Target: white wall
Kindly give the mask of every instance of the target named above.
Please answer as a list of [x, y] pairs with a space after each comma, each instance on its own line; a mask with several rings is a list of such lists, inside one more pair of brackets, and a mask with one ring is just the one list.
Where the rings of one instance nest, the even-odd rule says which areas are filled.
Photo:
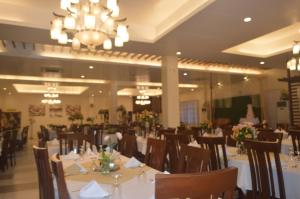
[[[96, 122], [101, 122], [98, 113], [99, 109], [108, 109], [109, 105], [109, 100], [108, 96], [104, 95], [99, 95], [94, 97], [94, 105], [92, 108], [90, 105], [90, 100], [88, 95], [73, 96], [69, 95], [61, 95], [60, 97], [62, 101], [63, 111], [63, 117], [49, 117], [49, 108], [46, 104], [46, 112], [45, 116], [38, 116], [33, 117], [35, 122], [33, 126], [33, 135], [36, 136], [36, 134], [39, 130], [40, 125], [55, 124], [65, 124], [69, 125], [68, 116], [66, 115], [65, 108], [66, 105], [81, 105], [81, 111], [84, 117], [84, 122], [87, 117], [96, 117]], [[11, 95], [0, 96], [0, 108], [4, 111], [14, 111], [22, 113], [21, 124], [23, 126], [29, 125], [29, 121], [30, 117], [28, 111], [29, 105], [37, 105], [41, 104], [42, 95], [36, 94], [21, 94], [15, 93]], [[132, 103], [130, 97], [118, 97], [118, 105], [124, 105], [127, 111], [132, 111]]]

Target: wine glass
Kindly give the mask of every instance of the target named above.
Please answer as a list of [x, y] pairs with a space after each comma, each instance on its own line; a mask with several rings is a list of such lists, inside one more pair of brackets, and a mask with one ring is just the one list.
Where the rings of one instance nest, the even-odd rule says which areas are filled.
[[123, 175], [119, 173], [116, 173], [112, 174], [112, 176], [114, 180], [113, 186], [114, 185], [116, 187], [120, 186], [119, 185], [119, 178], [123, 177], [121, 176]]
[[144, 174], [145, 172], [143, 168], [146, 166], [144, 163], [141, 163], [139, 166], [139, 174], [140, 176]]

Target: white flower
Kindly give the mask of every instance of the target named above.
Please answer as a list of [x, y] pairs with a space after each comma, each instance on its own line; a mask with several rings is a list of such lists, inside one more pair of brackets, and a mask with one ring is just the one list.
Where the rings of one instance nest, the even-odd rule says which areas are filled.
[[116, 132], [116, 135], [118, 140], [122, 140], [123, 137], [121, 133], [120, 132]]
[[108, 135], [106, 135], [103, 140], [106, 142], [108, 142], [110, 140], [110, 136]]

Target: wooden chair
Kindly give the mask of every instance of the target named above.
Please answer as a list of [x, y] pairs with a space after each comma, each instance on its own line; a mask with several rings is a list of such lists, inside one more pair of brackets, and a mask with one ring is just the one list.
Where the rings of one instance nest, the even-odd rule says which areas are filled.
[[283, 133], [266, 132], [263, 132], [263, 131], [259, 133], [257, 138], [259, 139], [257, 140], [264, 141], [274, 142], [278, 142], [280, 143], [280, 147], [282, 142], [283, 137]]
[[119, 150], [121, 154], [125, 156], [130, 158], [137, 155], [137, 139], [135, 135], [132, 135], [124, 134], [122, 140], [119, 141]]
[[184, 131], [180, 131], [177, 133], [179, 140], [180, 144], [189, 144], [192, 140], [193, 135], [194, 137], [194, 132], [191, 130], [182, 130]]
[[[227, 158], [225, 146], [225, 137], [198, 137], [197, 140], [198, 143], [202, 148], [209, 149], [211, 153], [210, 158], [210, 169], [215, 170], [226, 168], [228, 167], [228, 163]], [[222, 152], [221, 154], [220, 150], [221, 148]]]
[[299, 131], [295, 130], [290, 130], [289, 133], [292, 138], [292, 139], [294, 154], [297, 155], [297, 151], [300, 151], [300, 131], [298, 130]]
[[166, 141], [156, 139], [148, 138], [147, 143], [147, 147], [146, 151], [145, 160], [146, 165], [147, 165], [157, 170], [162, 171], [164, 170], [164, 165], [166, 157]]
[[9, 150], [9, 157], [11, 166], [15, 166], [16, 164], [16, 158], [17, 142], [17, 135], [18, 131], [15, 129], [16, 130], [12, 130], [10, 134], [9, 147], [8, 152]]
[[3, 138], [2, 144], [2, 148], [0, 156], [0, 167], [3, 172], [5, 171], [5, 168], [8, 169], [8, 160], [9, 146], [10, 132], [8, 131], [6, 132], [4, 132], [3, 135], [2, 140]]
[[169, 129], [159, 129], [157, 133], [157, 137], [160, 137], [158, 138], [163, 139], [164, 138], [164, 134], [167, 133], [171, 133], [175, 134], [176, 129], [172, 128], [167, 128]]
[[178, 166], [177, 173], [200, 173], [204, 172], [208, 170], [208, 168], [210, 157], [210, 151], [206, 149], [189, 146], [185, 145], [181, 145], [179, 162]]
[[180, 152], [180, 146], [178, 136], [177, 134], [169, 133], [165, 133], [166, 142], [167, 148], [167, 153], [169, 156], [168, 166], [170, 173], [176, 173], [176, 171], [178, 167], [179, 158]]
[[[280, 153], [280, 144], [277, 142], [271, 142], [248, 140], [244, 141], [246, 147], [249, 161], [251, 174], [252, 184], [252, 193], [248, 196], [254, 199], [263, 199], [276, 198], [275, 192], [276, 182], [279, 188], [280, 199], [286, 199], [284, 183], [282, 169], [279, 155]], [[277, 175], [273, 175], [274, 169], [273, 171], [274, 166], [272, 163], [274, 157], [276, 170], [275, 171]], [[274, 180], [277, 179], [277, 182]]]
[[232, 127], [228, 128], [223, 128], [222, 130], [224, 138], [225, 136], [226, 144], [227, 146], [236, 147], [237, 142], [236, 141], [236, 140], [232, 138], [233, 133], [232, 128]]
[[184, 199], [188, 198], [195, 199], [215, 199], [222, 194], [224, 199], [233, 199], [233, 195], [237, 182], [237, 168], [225, 168], [227, 169], [219, 170], [207, 173], [183, 174], [172, 174], [168, 175], [164, 174], [156, 174], [155, 179], [155, 199], [168, 199], [175, 198]]
[[68, 192], [65, 180], [63, 166], [62, 162], [59, 158], [59, 154], [53, 154], [55, 155], [51, 156], [51, 164], [53, 173], [56, 179], [57, 187], [58, 191], [59, 199], [70, 199], [70, 196]]
[[34, 146], [33, 145], [33, 150], [36, 163], [37, 170], [38, 174], [39, 186], [39, 198], [42, 199], [54, 199], [55, 196], [54, 191], [53, 181], [51, 172], [50, 167], [48, 154], [48, 150], [45, 148], [41, 148]]

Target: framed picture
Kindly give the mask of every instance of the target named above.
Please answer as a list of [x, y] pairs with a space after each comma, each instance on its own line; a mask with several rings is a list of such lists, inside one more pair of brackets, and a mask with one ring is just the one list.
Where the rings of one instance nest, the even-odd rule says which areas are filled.
[[52, 117], [62, 117], [63, 115], [63, 106], [58, 104], [59, 105], [49, 105], [49, 116]]
[[45, 112], [46, 108], [45, 105], [29, 105], [28, 112], [29, 110], [29, 116], [45, 116]]
[[81, 106], [79, 105], [66, 105], [66, 115], [71, 116], [69, 115], [73, 115], [77, 113], [81, 113]]

